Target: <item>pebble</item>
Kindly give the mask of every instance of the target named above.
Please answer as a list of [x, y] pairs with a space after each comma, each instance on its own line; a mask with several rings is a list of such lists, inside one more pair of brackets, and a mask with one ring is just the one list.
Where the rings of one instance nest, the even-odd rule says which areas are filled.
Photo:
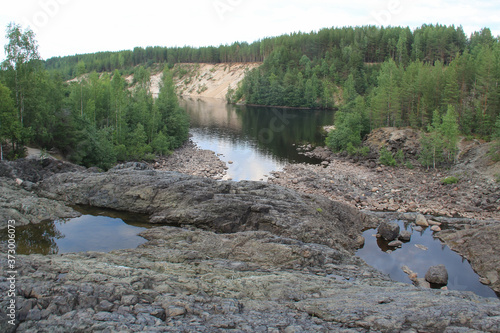
[[416, 247], [422, 250], [427, 251], [428, 249], [427, 247], [421, 244], [415, 244], [415, 248]]
[[398, 248], [402, 247], [403, 244], [404, 243], [398, 240], [394, 240], [396, 241], [390, 241], [392, 242], [388, 243], [388, 246], [393, 247], [398, 247]]
[[416, 225], [424, 227], [428, 227], [429, 225], [429, 224], [426, 218], [421, 214], [419, 214], [418, 216], [417, 214], [416, 222], [415, 220]]

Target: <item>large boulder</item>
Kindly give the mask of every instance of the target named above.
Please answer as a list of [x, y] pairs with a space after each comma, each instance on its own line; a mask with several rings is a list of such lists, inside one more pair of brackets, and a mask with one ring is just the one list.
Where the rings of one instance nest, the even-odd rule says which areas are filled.
[[448, 282], [448, 273], [446, 267], [443, 265], [435, 265], [437, 266], [432, 266], [430, 267], [425, 275], [425, 280], [430, 283], [440, 285], [446, 285]]
[[312, 242], [353, 251], [359, 246], [356, 241], [362, 230], [375, 224], [375, 220], [344, 203], [332, 201], [323, 197], [302, 194], [279, 186], [258, 182], [240, 181], [242, 182], [218, 181], [181, 174], [176, 172], [145, 170], [137, 164], [122, 168], [118, 167], [104, 173], [95, 173], [81, 172], [57, 174], [39, 183], [37, 187], [39, 194], [48, 198], [60, 200], [72, 205], [87, 205], [118, 210], [149, 214], [151, 223], [185, 226], [189, 225], [221, 233], [232, 233], [242, 231], [269, 231], [277, 235], [291, 237], [307, 242]]
[[400, 227], [399, 226], [396, 222], [393, 222], [383, 221], [378, 228], [378, 235], [387, 241], [391, 241], [397, 239], [399, 235], [400, 231]]

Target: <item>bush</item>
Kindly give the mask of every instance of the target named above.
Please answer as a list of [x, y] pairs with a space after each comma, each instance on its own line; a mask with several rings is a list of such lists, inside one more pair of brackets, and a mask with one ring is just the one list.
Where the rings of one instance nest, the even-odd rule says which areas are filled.
[[397, 162], [399, 165], [403, 165], [405, 160], [404, 152], [402, 150], [398, 150], [394, 157]]
[[365, 107], [363, 98], [359, 97], [353, 102], [342, 110], [337, 112], [335, 116], [335, 130], [330, 131], [326, 140], [326, 144], [333, 152], [342, 152], [348, 150], [348, 147], [352, 153], [353, 152], [353, 148], [361, 146], [362, 137], [369, 132], [369, 125], [366, 120], [368, 119], [365, 113]]
[[447, 177], [441, 180], [441, 183], [444, 185], [448, 185], [458, 183], [459, 179], [453, 176], [449, 176], [451, 177]]
[[384, 146], [380, 151], [379, 154], [380, 154], [379, 159], [380, 163], [381, 163], [387, 166], [396, 166], [397, 164], [395, 159], [394, 158], [392, 153]]
[[369, 155], [370, 149], [368, 146], [356, 147], [350, 142], [349, 142], [346, 149], [347, 153], [351, 156], [360, 156], [365, 157]]

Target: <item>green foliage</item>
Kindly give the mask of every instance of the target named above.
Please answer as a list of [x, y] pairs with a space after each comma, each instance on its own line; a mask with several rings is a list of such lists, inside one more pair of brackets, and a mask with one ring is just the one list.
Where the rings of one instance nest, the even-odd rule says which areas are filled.
[[346, 149], [347, 153], [351, 156], [357, 156], [366, 157], [370, 153], [370, 149], [368, 146], [354, 147], [352, 143], [350, 142], [349, 142]]
[[384, 146], [383, 146], [380, 151], [379, 154], [379, 160], [383, 165], [390, 166], [395, 166], [398, 164], [397, 163], [392, 153]]
[[369, 132], [369, 127], [366, 120], [364, 101], [363, 97], [358, 97], [356, 100], [343, 110], [337, 112], [335, 116], [335, 129], [329, 132], [326, 141], [327, 146], [333, 151], [336, 152], [346, 151], [348, 147], [351, 152], [356, 148], [360, 146], [362, 141], [362, 137]]
[[[92, 63], [84, 56], [75, 63], [75, 73], [80, 75], [77, 81], [67, 84], [63, 82], [61, 73], [55, 72], [50, 73], [41, 66], [33, 33], [29, 30], [23, 33], [18, 25], [9, 25], [7, 33], [10, 42], [6, 48], [8, 56], [0, 75], [0, 79], [6, 85], [0, 84], [0, 149], [3, 153], [4, 143], [13, 144], [8, 154], [14, 157], [22, 156], [24, 143], [34, 142], [43, 149], [57, 148], [73, 162], [87, 166], [96, 166], [102, 169], [108, 169], [119, 160], [142, 159], [151, 160], [155, 158], [154, 154], [165, 155], [183, 143], [188, 137], [189, 120], [184, 110], [179, 107], [172, 78], [166, 66], [159, 98], [155, 101], [150, 91], [150, 71], [147, 66], [139, 66], [134, 69], [135, 87], [132, 93], [118, 70], [111, 75], [107, 73], [100, 74], [96, 71], [86, 74], [87, 70], [92, 70]], [[121, 64], [123, 59], [117, 59]]]
[[134, 131], [129, 133], [127, 142], [128, 154], [129, 159], [136, 160], [143, 159], [146, 153], [152, 153], [152, 148], [147, 143], [147, 136], [144, 127], [141, 123], [138, 123]]
[[500, 161], [500, 115], [499, 115], [496, 120], [495, 127], [493, 131], [492, 136], [493, 141], [490, 148], [489, 154], [494, 162], [496, 162]]
[[4, 141], [9, 140], [12, 145], [12, 148], [9, 154], [8, 158], [12, 158], [16, 155], [21, 155], [23, 151], [19, 151], [21, 147], [17, 147], [16, 143], [20, 142], [22, 137], [22, 128], [17, 116], [14, 104], [14, 101], [11, 97], [11, 90], [0, 83], [0, 159], [4, 159], [3, 149], [4, 151]]
[[160, 156], [169, 155], [170, 153], [170, 148], [172, 145], [171, 141], [164, 135], [162, 131], [161, 131], [156, 135], [155, 139], [151, 142], [151, 146], [154, 152], [160, 155]]
[[395, 159], [398, 165], [403, 165], [405, 161], [405, 158], [403, 150], [398, 150], [394, 156]]
[[407, 161], [405, 165], [408, 169], [413, 169], [415, 168], [413, 164], [409, 161]]
[[458, 183], [459, 179], [453, 176], [449, 176], [449, 177], [444, 178], [441, 180], [441, 184], [446, 185], [454, 184]]
[[421, 148], [419, 159], [422, 165], [428, 168], [432, 166], [434, 168], [441, 165], [449, 165], [454, 162], [457, 153], [458, 129], [457, 117], [453, 106], [449, 105], [446, 113], [442, 119], [438, 111], [439, 110], [434, 111], [432, 124], [428, 126], [429, 133], [423, 135], [420, 142]]

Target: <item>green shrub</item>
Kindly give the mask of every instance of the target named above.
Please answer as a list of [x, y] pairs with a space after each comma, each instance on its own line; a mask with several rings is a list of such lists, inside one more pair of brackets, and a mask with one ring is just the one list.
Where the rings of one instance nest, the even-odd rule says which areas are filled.
[[387, 166], [396, 166], [396, 161], [394, 158], [392, 153], [384, 146], [380, 151], [379, 154], [380, 154], [379, 159], [380, 163], [381, 163]]
[[360, 156], [365, 157], [369, 155], [370, 149], [368, 146], [355, 147], [350, 141], [347, 145], [347, 150], [346, 148], [347, 153], [351, 156]]
[[414, 169], [414, 165], [409, 161], [407, 161], [405, 165], [408, 169]]
[[451, 176], [449, 177], [443, 178], [441, 181], [442, 184], [444, 185], [448, 185], [458, 183], [459, 179], [453, 176]]
[[402, 150], [398, 150], [394, 157], [398, 164], [403, 165], [405, 160], [404, 152]]

